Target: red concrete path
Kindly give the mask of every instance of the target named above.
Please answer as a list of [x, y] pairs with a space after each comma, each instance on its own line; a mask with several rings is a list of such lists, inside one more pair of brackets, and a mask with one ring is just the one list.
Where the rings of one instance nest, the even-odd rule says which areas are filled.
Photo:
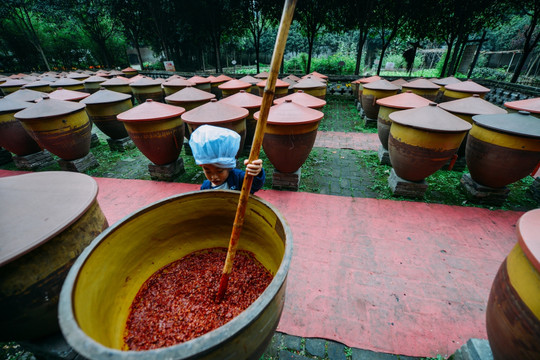
[[[486, 338], [485, 323], [485, 308], [492, 280], [500, 264], [515, 242], [514, 225], [522, 213], [399, 201], [353, 198], [305, 193], [266, 190], [256, 193], [273, 204], [281, 211], [291, 226], [294, 238], [294, 253], [289, 275], [285, 308], [278, 330], [295, 336], [325, 338], [344, 343], [348, 346], [389, 353], [419, 356], [450, 355], [471, 337]], [[198, 185], [135, 180], [96, 178], [99, 185], [98, 201], [111, 224], [147, 204], [175, 194], [197, 189]], [[0, 177], [18, 173], [0, 170]]]

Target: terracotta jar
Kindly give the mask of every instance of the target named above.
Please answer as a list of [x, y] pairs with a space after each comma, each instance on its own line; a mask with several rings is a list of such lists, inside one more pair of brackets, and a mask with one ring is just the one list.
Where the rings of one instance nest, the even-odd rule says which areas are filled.
[[379, 105], [377, 104], [377, 100], [387, 97], [392, 96], [397, 94], [400, 88], [396, 85], [392, 84], [386, 80], [383, 79], [376, 81], [363, 85], [363, 90], [361, 98], [361, 104], [364, 111], [366, 117], [370, 119], [376, 119], [378, 115], [379, 111]]
[[49, 93], [53, 91], [54, 90], [50, 87], [51, 82], [42, 80], [38, 80], [33, 82], [32, 82], [25, 85], [21, 88], [25, 89], [37, 91], [45, 93]]
[[176, 161], [182, 149], [184, 136], [184, 126], [181, 116], [186, 110], [183, 108], [154, 101], [148, 98], [145, 102], [131, 109], [117, 115], [118, 120], [124, 123], [126, 129], [130, 137], [141, 152], [151, 161], [157, 165], [164, 165], [172, 163]]
[[2, 84], [6, 82], [9, 78], [4, 76], [0, 76], [0, 84]]
[[489, 343], [495, 360], [514, 359], [540, 359], [540, 304], [540, 241], [538, 235], [540, 231], [540, 209], [535, 209], [527, 212], [521, 216], [516, 225], [517, 243], [501, 265], [494, 279], [488, 301], [486, 312], [486, 326]]
[[171, 81], [177, 79], [187, 80], [188, 79], [180, 75], [174, 74], [175, 75], [171, 75], [168, 79], [167, 77], [166, 81]]
[[59, 307], [59, 320], [63, 335], [76, 352], [89, 359], [101, 358], [142, 360], [153, 359], [233, 359], [238, 360], [259, 359], [267, 348], [277, 327], [285, 301], [286, 281], [292, 255], [292, 232], [282, 215], [269, 203], [256, 196], [249, 199], [248, 204], [250, 215], [245, 218], [239, 250], [249, 250], [274, 276], [267, 288], [247, 309], [224, 325], [203, 336], [175, 345], [147, 351], [126, 351], [123, 339], [126, 322], [133, 299], [145, 281], [159, 269], [193, 252], [218, 247], [226, 247], [238, 202], [238, 191], [215, 190], [211, 191], [198, 191], [173, 196], [145, 207], [122, 219], [97, 238], [74, 264], [63, 286]]
[[22, 88], [18, 90], [7, 95], [6, 98], [13, 100], [29, 102], [34, 102], [42, 98], [47, 95], [46, 93], [28, 89], [24, 89]]
[[[279, 79], [276, 79], [276, 81], [274, 93], [274, 99], [276, 99], [288, 95], [289, 83], [286, 82]], [[264, 93], [264, 88], [266, 87], [267, 81], [268, 80], [264, 80], [257, 83], [257, 85], [259, 89], [259, 94], [262, 96]]]
[[294, 91], [302, 90], [306, 93], [324, 100], [326, 95], [327, 88], [326, 84], [312, 77], [310, 78], [302, 79], [296, 84], [292, 86]]
[[472, 179], [482, 185], [494, 188], [502, 188], [531, 174], [540, 161], [540, 120], [526, 112], [521, 111], [517, 113], [490, 115], [479, 115], [473, 116], [474, 123], [468, 137], [466, 148], [466, 161]]
[[230, 77], [222, 74], [210, 80], [211, 86], [211, 92], [216, 95], [217, 100], [222, 98], [222, 91], [220, 87], [220, 86], [229, 81], [234, 80]]
[[[324, 115], [322, 112], [294, 103], [290, 100], [286, 100], [285, 102], [271, 107], [269, 112], [265, 134], [263, 141], [264, 152], [277, 171], [284, 173], [293, 173], [300, 169], [312, 150], [317, 134], [317, 130], [320, 122]], [[254, 113], [254, 118], [258, 121], [260, 112]]]
[[471, 124], [441, 109], [433, 102], [428, 106], [395, 112], [389, 115], [392, 121], [388, 143], [389, 157], [396, 175], [405, 180], [416, 182], [421, 181], [438, 170], [448, 162], [456, 152], [467, 132], [471, 128]]
[[435, 78], [429, 80], [436, 84], [440, 86], [439, 92], [438, 92], [436, 100], [437, 102], [441, 102], [445, 90], [445, 86], [447, 85], [454, 84], [461, 82], [462, 81], [452, 76], [448, 77], [447, 77], [440, 79]]
[[130, 86], [133, 94], [138, 103], [140, 104], [144, 103], [147, 99], [151, 99], [158, 102], [164, 102], [163, 93], [162, 87], [160, 82], [153, 79], [147, 78], [143, 78], [134, 82], [130, 82], [129, 86]]
[[105, 77], [97, 76], [93, 76], [89, 77], [83, 81], [84, 87], [87, 92], [91, 94], [97, 91], [101, 88], [101, 84], [107, 80]]
[[188, 81], [195, 83], [195, 88], [199, 89], [204, 91], [211, 92], [211, 80], [200, 76], [194, 76], [188, 79]]
[[389, 115], [396, 111], [411, 109], [430, 105], [430, 101], [409, 91], [402, 93], [387, 97], [377, 100], [377, 104], [379, 105], [379, 110], [377, 118], [377, 126], [378, 136], [384, 149], [388, 150], [388, 139], [392, 122]]
[[124, 76], [128, 78], [131, 78], [137, 75], [139, 71], [131, 67], [128, 67], [121, 70], [121, 71]]
[[256, 95], [260, 95], [259, 92], [259, 88], [257, 87], [257, 83], [261, 81], [260, 80], [254, 77], [247, 75], [243, 77], [238, 80], [245, 82], [252, 84], [251, 85], [251, 87], [249, 91], [252, 94]]
[[34, 105], [34, 104], [28, 102], [13, 100], [6, 98], [0, 98], [0, 147], [4, 148], [18, 156], [26, 156], [38, 152], [42, 150], [32, 137], [28, 134], [19, 121], [15, 119], [14, 114], [22, 110]]
[[68, 72], [67, 78], [74, 79], [81, 81], [83, 81], [88, 78], [89, 78], [89, 75], [84, 73], [74, 72], [70, 72], [69, 74]]
[[246, 119], [249, 113], [247, 109], [232, 105], [213, 99], [211, 101], [192, 110], [188, 111], [182, 115], [182, 119], [187, 123], [190, 133], [200, 126], [207, 124], [227, 128], [237, 132], [241, 137], [240, 146], [237, 155], [238, 157], [243, 152], [246, 136]]
[[391, 83], [399, 87], [400, 88], [400, 92], [402, 91], [402, 87], [403, 85], [408, 83], [409, 82], [402, 78], [398, 78], [398, 79], [391, 81]]
[[107, 227], [108, 223], [97, 201], [98, 186], [95, 180], [89, 176], [73, 172], [51, 171], [10, 176], [0, 179], [0, 195], [3, 207], [10, 210], [3, 212], [0, 227], [2, 235], [2, 250], [0, 254], [0, 337], [2, 341], [13, 340], [30, 340], [58, 333], [58, 301], [62, 285], [73, 263], [91, 241]]
[[170, 79], [164, 82], [162, 85], [165, 96], [168, 96], [173, 94], [187, 87], [195, 86], [195, 83], [192, 82], [178, 77], [176, 78]]
[[121, 113], [125, 112], [133, 107], [131, 99], [131, 95], [116, 92], [102, 88], [102, 89], [94, 93], [80, 102], [85, 104], [87, 113], [94, 124], [106, 135], [113, 139], [119, 139], [126, 138], [128, 134], [123, 123], [117, 120], [116, 116]]
[[132, 92], [128, 81], [123, 80], [119, 78], [114, 78], [107, 80], [100, 85], [108, 90], [114, 91], [126, 94], [132, 95]]
[[258, 79], [263, 80], [267, 79], [269, 77], [269, 73], [265, 71], [261, 72], [255, 75], [254, 77]]
[[90, 96], [90, 94], [86, 92], [76, 91], [64, 89], [60, 87], [56, 90], [50, 93], [49, 96], [51, 99], [77, 102], [81, 100]]
[[23, 86], [29, 83], [27, 82], [22, 80], [10, 79], [4, 82], [5, 83], [0, 84], [0, 88], [4, 96], [8, 95], [18, 90]]
[[480, 85], [471, 80], [467, 80], [462, 82], [451, 84], [446, 85], [441, 101], [444, 102], [458, 99], [471, 96], [474, 94], [478, 94], [483, 99], [490, 89]]
[[532, 115], [536, 117], [540, 117], [540, 97], [536, 97], [538, 98], [534, 98], [509, 102], [504, 103], [504, 106], [510, 110], [510, 112], [525, 111], [529, 112]]
[[279, 105], [287, 100], [291, 100], [291, 101], [300, 105], [308, 107], [313, 109], [320, 110], [326, 105], [326, 101], [311, 95], [304, 93], [301, 89], [299, 91], [281, 98], [274, 100], [274, 105]]
[[317, 72], [315, 71], [314, 71], [304, 76], [306, 77], [311, 76], [315, 76], [321, 79], [325, 82], [327, 82], [328, 78], [329, 77], [325, 75]]
[[246, 118], [246, 137], [244, 145], [244, 149], [250, 148], [253, 141], [255, 130], [257, 123], [253, 116], [255, 112], [259, 111], [262, 104], [262, 97], [249, 93], [241, 89], [238, 93], [231, 95], [219, 101], [226, 104], [240, 107], [248, 110], [250, 112]]
[[78, 159], [88, 155], [90, 150], [91, 136], [91, 123], [85, 110], [85, 105], [75, 102], [56, 100], [46, 97], [35, 105], [19, 112], [14, 115], [16, 119], [20, 121], [25, 129], [38, 143], [43, 148], [64, 160], [68, 161]]
[[293, 87], [296, 83], [297, 85], [297, 81], [292, 79], [288, 77], [284, 78], [283, 77], [282, 81], [287, 82], [289, 85], [288, 89], [288, 93], [289, 95], [293, 93], [294, 93], [294, 91]]
[[251, 88], [251, 84], [240, 80], [230, 80], [218, 86], [219, 89], [223, 98], [234, 94], [237, 93], [242, 90], [249, 92], [250, 92]]
[[[444, 102], [438, 105], [443, 109], [455, 115], [472, 124], [473, 124], [473, 116], [478, 115], [505, 114], [507, 113], [507, 111], [487, 101], [480, 98], [478, 94], [474, 94], [473, 96], [456, 100]], [[462, 143], [457, 153], [459, 157], [464, 157], [466, 152], [467, 135], [465, 139]]]
[[402, 92], [409, 91], [409, 90], [416, 94], [425, 98], [431, 101], [435, 101], [440, 88], [440, 86], [435, 84], [429, 80], [425, 79], [417, 79], [402, 85]]
[[383, 79], [380, 77], [375, 75], [370, 77], [358, 79], [358, 84], [357, 99], [360, 103], [361, 99], [361, 97], [363, 90], [363, 85], [372, 82], [377, 81]]
[[294, 81], [297, 82], [301, 80], [301, 78], [298, 78], [300, 77], [293, 75], [295, 74], [290, 74], [283, 79], [289, 79]]
[[63, 88], [67, 90], [79, 91], [83, 91], [84, 89], [84, 83], [81, 81], [64, 77], [54, 82], [50, 85], [53, 90], [55, 90], [59, 88]]
[[122, 71], [116, 70], [112, 70], [108, 72], [111, 77], [119, 76], [123, 76], [125, 75]]

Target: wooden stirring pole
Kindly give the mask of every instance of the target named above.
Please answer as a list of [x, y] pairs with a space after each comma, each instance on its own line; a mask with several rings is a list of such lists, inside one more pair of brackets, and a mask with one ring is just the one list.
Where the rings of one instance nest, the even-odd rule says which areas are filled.
[[[263, 94], [263, 98], [253, 140], [249, 158], [249, 164], [259, 158], [260, 151], [265, 131], [269, 111], [274, 98], [275, 86], [284, 52], [289, 30], [292, 20], [297, 0], [286, 0], [283, 11], [277, 36], [271, 63], [270, 71]], [[227, 255], [220, 282], [216, 298], [217, 303], [221, 301], [227, 289], [229, 278], [231, 273], [239, 239], [242, 229], [248, 200], [253, 180], [253, 176], [246, 173], [241, 191], [229, 244]]]

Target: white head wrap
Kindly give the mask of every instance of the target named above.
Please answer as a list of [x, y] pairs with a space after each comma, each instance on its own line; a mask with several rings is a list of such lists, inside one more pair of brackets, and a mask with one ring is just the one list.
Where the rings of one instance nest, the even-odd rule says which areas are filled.
[[191, 135], [189, 143], [197, 165], [212, 164], [221, 168], [234, 168], [236, 165], [236, 156], [238, 152], [241, 138], [239, 134], [234, 131], [225, 128], [208, 125], [202, 125], [195, 130]]

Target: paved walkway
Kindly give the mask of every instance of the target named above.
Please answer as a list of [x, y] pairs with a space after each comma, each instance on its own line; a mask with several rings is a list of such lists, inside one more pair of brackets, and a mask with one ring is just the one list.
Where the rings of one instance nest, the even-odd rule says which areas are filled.
[[336, 132], [318, 132], [314, 147], [318, 147], [338, 149], [366, 150], [373, 151], [377, 151], [381, 143], [379, 139], [378, 134], [370, 133]]

